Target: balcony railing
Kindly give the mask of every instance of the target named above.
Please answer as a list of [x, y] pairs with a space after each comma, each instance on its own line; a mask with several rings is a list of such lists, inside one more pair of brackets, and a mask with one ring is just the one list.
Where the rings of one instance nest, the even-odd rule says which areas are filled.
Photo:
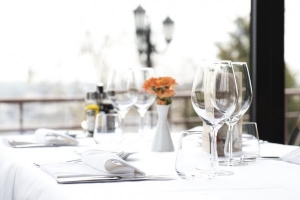
[[[65, 103], [76, 102], [84, 104], [84, 96], [79, 96], [77, 97], [70, 97], [48, 98], [24, 98], [4, 99], [0, 99], [0, 104], [13, 104], [18, 106], [18, 126], [10, 128], [4, 128], [0, 127], [0, 132], [20, 132], [31, 131], [40, 127], [36, 126], [24, 126], [24, 105], [35, 103], [45, 104], [54, 103]], [[187, 128], [188, 128], [201, 121], [192, 108], [190, 98], [190, 91], [181, 91], [177, 92], [173, 99], [173, 105], [170, 110], [169, 115], [169, 120], [170, 124], [182, 125]], [[294, 120], [298, 118], [300, 112], [300, 108], [294, 111], [288, 111], [288, 107], [287, 102], [292, 99], [297, 102], [298, 100], [298, 105], [300, 105], [300, 88], [293, 88], [289, 89], [285, 89], [285, 107], [286, 111], [285, 116], [285, 141], [288, 141], [289, 135], [288, 124], [289, 120]], [[57, 125], [47, 128], [60, 129], [80, 129], [80, 123], [76, 124], [67, 125]]]

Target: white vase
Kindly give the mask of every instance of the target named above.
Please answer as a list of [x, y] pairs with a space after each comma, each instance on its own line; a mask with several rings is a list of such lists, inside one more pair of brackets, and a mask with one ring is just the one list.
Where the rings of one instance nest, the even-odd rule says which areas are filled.
[[167, 118], [169, 107], [171, 105], [157, 105], [158, 120], [157, 127], [156, 126], [155, 134], [152, 145], [152, 151], [161, 152], [170, 152], [174, 151], [174, 148], [173, 143], [171, 137], [169, 128]]

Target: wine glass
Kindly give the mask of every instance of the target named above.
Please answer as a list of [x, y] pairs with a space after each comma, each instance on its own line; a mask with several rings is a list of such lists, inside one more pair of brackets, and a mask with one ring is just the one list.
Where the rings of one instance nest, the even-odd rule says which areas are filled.
[[110, 73], [108, 78], [107, 89], [107, 96], [111, 101], [113, 105], [117, 110], [121, 117], [121, 124], [122, 136], [124, 133], [124, 120], [126, 115], [137, 99], [137, 87], [135, 81], [134, 74], [135, 76], [134, 70], [126, 68], [124, 69], [113, 69]]
[[210, 127], [211, 130], [209, 134], [210, 148], [206, 150], [209, 154], [210, 151], [210, 170], [203, 170], [203, 172], [198, 172], [201, 173], [208, 174], [208, 177], [212, 177], [216, 175], [229, 175], [233, 174], [232, 172], [219, 170], [219, 164], [218, 159], [216, 139], [217, 133], [219, 129], [225, 122], [233, 112], [235, 110], [237, 102], [237, 88], [236, 84], [234, 71], [230, 61], [210, 62], [203, 63], [199, 66], [196, 72], [194, 79], [191, 96], [191, 101], [194, 109], [198, 115], [206, 125]]
[[[221, 165], [234, 166], [241, 166], [247, 164], [244, 162], [240, 162], [234, 159], [233, 154], [234, 149], [237, 151], [242, 148], [241, 142], [238, 142], [240, 137], [238, 137], [239, 132], [240, 132], [238, 128], [234, 129], [237, 123], [242, 117], [249, 108], [252, 101], [253, 94], [252, 91], [251, 80], [249, 74], [248, 68], [246, 62], [232, 62], [232, 64], [235, 74], [238, 91], [238, 102], [235, 110], [226, 122], [228, 128], [227, 135], [224, 148], [224, 153], [227, 161], [220, 162]], [[237, 136], [235, 141], [233, 141], [233, 136], [235, 135]]]
[[144, 132], [144, 118], [145, 114], [150, 107], [154, 102], [156, 98], [156, 95], [154, 94], [149, 94], [143, 87], [144, 82], [149, 78], [154, 76], [155, 74], [154, 69], [152, 68], [148, 68], [142, 67], [144, 68], [140, 68], [137, 70], [135, 70], [135, 79], [137, 87], [137, 99], [134, 104], [134, 106], [137, 110], [141, 117], [139, 129], [139, 133], [143, 136]]

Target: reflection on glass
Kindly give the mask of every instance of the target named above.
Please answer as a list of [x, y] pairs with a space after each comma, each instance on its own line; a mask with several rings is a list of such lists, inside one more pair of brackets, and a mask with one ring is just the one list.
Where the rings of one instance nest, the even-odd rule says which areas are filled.
[[121, 128], [122, 126], [122, 133], [124, 133], [124, 120], [126, 115], [137, 99], [137, 87], [135, 82], [134, 73], [132, 69], [113, 69], [110, 73], [108, 80], [107, 87], [107, 95], [108, 97], [111, 101], [114, 107], [116, 108], [122, 119]]
[[143, 87], [144, 82], [151, 77], [153, 77], [155, 76], [154, 69], [152, 68], [142, 68], [135, 70], [135, 79], [137, 87], [137, 91], [138, 91], [137, 95], [137, 99], [134, 104], [134, 105], [139, 113], [141, 118], [140, 123], [139, 130], [139, 132], [142, 136], [144, 133], [144, 118], [145, 114], [150, 107], [152, 105], [156, 98], [156, 95], [154, 94], [149, 94]]

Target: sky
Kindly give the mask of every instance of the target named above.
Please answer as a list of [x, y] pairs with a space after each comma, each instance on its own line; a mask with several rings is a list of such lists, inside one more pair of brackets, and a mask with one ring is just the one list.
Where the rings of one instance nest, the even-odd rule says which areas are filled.
[[[31, 70], [31, 80], [36, 83], [43, 81], [56, 82], [71, 82], [75, 81], [90, 82], [105, 81], [108, 67], [132, 67], [140, 65], [135, 40], [135, 28], [133, 11], [139, 4], [145, 9], [151, 23], [152, 33], [152, 40], [159, 52], [153, 56], [155, 60], [155, 68], [158, 74], [174, 76], [180, 82], [188, 83], [192, 81], [193, 74], [198, 61], [216, 59], [217, 50], [215, 42], [227, 42], [229, 38], [228, 33], [234, 30], [233, 20], [238, 16], [249, 17], [250, 9], [250, 0], [162, 0], [158, 1], [136, 0], [127, 1], [117, 0], [25, 0], [0, 1], [0, 22], [1, 26], [0, 37], [0, 81], [28, 81], [28, 71]], [[286, 59], [293, 72], [299, 73], [297, 54], [299, 30], [297, 30], [295, 24], [300, 15], [295, 6], [299, 4], [296, 0], [286, 0], [286, 20]], [[164, 39], [162, 22], [168, 15], [175, 21], [175, 28], [173, 40], [164, 53], [161, 53], [167, 48]], [[81, 53], [81, 47], [93, 44], [94, 55]], [[183, 70], [185, 75], [181, 76]]]

